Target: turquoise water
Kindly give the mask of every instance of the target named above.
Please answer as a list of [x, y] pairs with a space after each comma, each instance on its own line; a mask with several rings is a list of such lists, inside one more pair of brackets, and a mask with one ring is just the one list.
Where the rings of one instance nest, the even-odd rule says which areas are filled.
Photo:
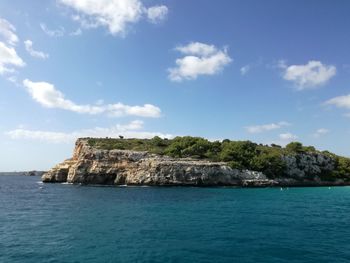
[[224, 188], [190, 188], [176, 187], [172, 188], [140, 187], [117, 188], [111, 187], [92, 187], [58, 184], [41, 184], [38, 177], [0, 176], [0, 262], [174, 262], [350, 262], [350, 187], [318, 188], [291, 188], [282, 191], [278, 188], [254, 189]]

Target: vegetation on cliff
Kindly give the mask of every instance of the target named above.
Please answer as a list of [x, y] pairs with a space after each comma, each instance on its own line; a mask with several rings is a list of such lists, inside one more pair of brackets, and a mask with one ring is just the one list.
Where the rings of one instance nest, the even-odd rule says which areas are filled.
[[105, 149], [109, 150], [116, 149], [142, 151], [179, 158], [186, 158], [207, 159], [211, 161], [220, 161], [225, 162], [233, 168], [254, 170], [262, 172], [269, 177], [272, 178], [285, 175], [286, 162], [283, 156], [297, 156], [303, 154], [313, 154], [320, 153], [333, 159], [335, 168], [333, 170], [320, 173], [321, 179], [333, 180], [340, 178], [346, 178], [350, 179], [350, 159], [336, 155], [327, 151], [320, 152], [311, 146], [304, 146], [299, 142], [292, 142], [284, 147], [273, 144], [270, 146], [261, 144], [257, 144], [250, 141], [233, 141], [226, 139], [222, 141], [216, 141], [212, 142], [204, 138], [187, 136], [183, 137], [176, 137], [173, 139], [163, 139], [157, 136], [151, 139], [123, 139], [101, 138], [88, 138], [89, 145], [99, 149]]

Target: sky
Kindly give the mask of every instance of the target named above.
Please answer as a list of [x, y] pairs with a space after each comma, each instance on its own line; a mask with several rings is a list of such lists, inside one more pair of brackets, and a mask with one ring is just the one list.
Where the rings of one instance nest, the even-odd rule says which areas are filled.
[[37, 1], [1, 0], [0, 5], [0, 164], [0, 171], [45, 170], [71, 156], [77, 137], [114, 137], [151, 138], [157, 136], [169, 138], [186, 135], [203, 137], [213, 140], [249, 140], [259, 143], [285, 145], [292, 141], [299, 141], [306, 145], [312, 145], [321, 150], [328, 150], [340, 155], [350, 156], [350, 51], [350, 2], [345, 0], [332, 1], [314, 0], [265, 0], [219, 0], [44, 0]]

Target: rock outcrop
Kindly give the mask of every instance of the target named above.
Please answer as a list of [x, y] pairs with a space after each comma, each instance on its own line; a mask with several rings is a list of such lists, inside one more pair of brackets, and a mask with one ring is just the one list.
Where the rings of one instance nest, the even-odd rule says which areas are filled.
[[278, 185], [282, 186], [315, 185], [341, 185], [345, 182], [341, 180], [330, 182], [321, 181], [318, 175], [333, 169], [335, 164], [334, 159], [318, 153], [283, 157], [286, 164], [286, 176], [271, 179], [267, 178], [263, 173], [254, 171], [233, 169], [223, 162], [211, 162], [203, 160], [173, 158], [144, 152], [125, 150], [102, 150], [90, 147], [86, 139], [78, 139], [74, 150], [73, 157], [57, 165], [42, 176], [43, 182], [62, 182], [86, 184], [121, 185], [143, 185], [166, 186], [182, 185], [195, 186], [247, 186], [251, 187], [272, 186]]
[[88, 184], [127, 185], [160, 185], [164, 186], [171, 185], [212, 186], [218, 185], [233, 186], [247, 185], [252, 186], [262, 186], [275, 184], [274, 180], [269, 180], [265, 175], [260, 172], [232, 169], [224, 163], [189, 159], [176, 159], [149, 153], [125, 150], [100, 150], [89, 146], [86, 140], [80, 138], [76, 143], [73, 157], [57, 165], [41, 177], [44, 182], [62, 182]]
[[312, 153], [302, 153], [295, 155], [290, 155], [281, 157], [286, 164], [286, 173], [289, 177], [297, 179], [301, 179], [306, 178], [313, 179], [314, 177], [334, 170], [336, 165], [335, 161], [332, 157], [316, 152]]

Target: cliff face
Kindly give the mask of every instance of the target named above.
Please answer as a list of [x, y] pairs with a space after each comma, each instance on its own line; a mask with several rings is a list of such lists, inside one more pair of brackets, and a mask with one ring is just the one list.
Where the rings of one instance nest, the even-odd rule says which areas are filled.
[[126, 185], [227, 185], [232, 186], [245, 184], [252, 185], [271, 185], [275, 182], [266, 178], [264, 174], [258, 172], [248, 171], [240, 171], [229, 167], [224, 163], [217, 163], [187, 159], [174, 159], [169, 157], [152, 154], [145, 152], [140, 152], [125, 150], [101, 150], [95, 149], [89, 146], [86, 140], [80, 138], [76, 143], [73, 157], [55, 166], [42, 177], [43, 182], [63, 182], [89, 184]]
[[341, 184], [345, 183], [341, 181], [331, 182], [322, 182], [317, 175], [333, 169], [335, 163], [331, 158], [320, 154], [290, 156], [284, 157], [287, 165], [286, 172], [288, 173], [282, 178], [268, 179], [263, 173], [253, 171], [232, 169], [224, 163], [212, 162], [190, 159], [176, 159], [149, 153], [125, 150], [100, 150], [89, 146], [87, 140], [83, 139], [79, 139], [76, 144], [73, 157], [57, 165], [41, 177], [44, 182], [62, 182], [88, 184], [125, 185], [182, 185], [205, 186], [225, 185], [228, 186], [258, 186], [281, 185], [306, 185]]
[[282, 158], [286, 165], [286, 173], [287, 177], [295, 178], [296, 179], [300, 179], [307, 178], [312, 179], [320, 175], [325, 174], [335, 169], [336, 161], [331, 157], [320, 153], [314, 152], [316, 153], [302, 153], [295, 155], [283, 156]]

